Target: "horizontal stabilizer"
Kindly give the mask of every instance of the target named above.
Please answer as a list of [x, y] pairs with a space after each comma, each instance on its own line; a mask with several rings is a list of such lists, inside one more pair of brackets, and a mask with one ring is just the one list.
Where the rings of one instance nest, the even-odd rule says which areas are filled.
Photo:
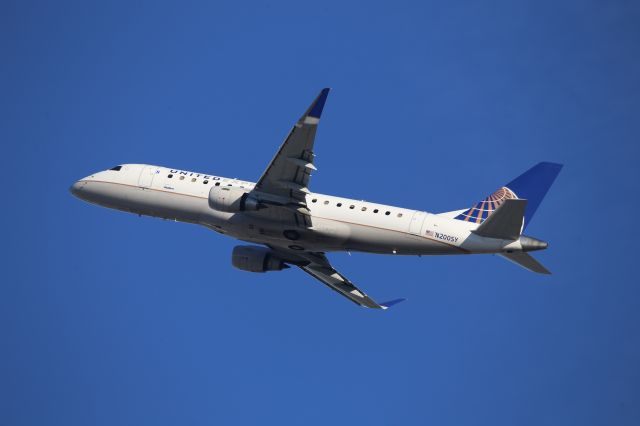
[[548, 270], [533, 257], [527, 253], [523, 252], [514, 252], [512, 253], [501, 253], [500, 255], [510, 261], [520, 266], [533, 272], [544, 274], [550, 274], [552, 273]]
[[527, 203], [527, 200], [521, 199], [506, 199], [477, 229], [473, 231], [476, 234], [484, 237], [511, 240], [517, 240], [520, 236], [523, 225], [524, 215]]

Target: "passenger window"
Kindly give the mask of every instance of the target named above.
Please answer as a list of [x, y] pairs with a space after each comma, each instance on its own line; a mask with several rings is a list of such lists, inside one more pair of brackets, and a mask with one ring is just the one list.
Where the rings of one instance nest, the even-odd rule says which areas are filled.
[[398, 213], [397, 216], [399, 218], [400, 218], [404, 215], [402, 213]]
[[337, 203], [337, 207], [341, 207], [342, 205], [342, 203]]
[[388, 215], [386, 216], [390, 215], [390, 211], [386, 211], [385, 214], [386, 215]]
[[179, 179], [181, 180], [185, 180], [183, 179], [185, 178], [182, 174]]
[[173, 174], [169, 174], [168, 177], [168, 178], [172, 178], [173, 176]]
[[329, 202], [327, 199], [325, 202], [324, 200], [324, 205], [328, 205], [329, 203]]
[[362, 206], [361, 211], [363, 211], [363, 212], [367, 210], [367, 207], [363, 207]]
[[203, 183], [204, 184], [208, 184], [208, 180], [204, 180]]
[[220, 182], [216, 182], [215, 185], [216, 186], [220, 186]]
[[317, 201], [317, 199], [312, 199], [312, 203], [316, 203]]
[[196, 182], [197, 179], [196, 178], [192, 178], [191, 181], [192, 182]]
[[378, 209], [374, 209], [373, 212], [374, 213], [378, 213], [379, 210]]
[[349, 205], [351, 206], [348, 208], [353, 209], [355, 208], [355, 205]]

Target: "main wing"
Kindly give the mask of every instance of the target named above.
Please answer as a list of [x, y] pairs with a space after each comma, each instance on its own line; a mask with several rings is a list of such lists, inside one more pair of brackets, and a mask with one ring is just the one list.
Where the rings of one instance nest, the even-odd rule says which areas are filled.
[[322, 253], [298, 252], [283, 249], [271, 248], [286, 261], [288, 258], [292, 263], [333, 290], [357, 304], [368, 308], [381, 309], [386, 309], [406, 299], [395, 299], [387, 302], [377, 303], [345, 277], [332, 267], [326, 256]]
[[[301, 220], [296, 219], [296, 223], [303, 223], [309, 227], [308, 212], [305, 195], [309, 193], [308, 188], [312, 170], [315, 172], [313, 147], [318, 124], [330, 89], [325, 87], [320, 93], [299, 120], [298, 120], [258, 181], [254, 190], [260, 193], [260, 199], [268, 202], [269, 205], [278, 205], [293, 211], [296, 216], [302, 216]], [[370, 308], [385, 309], [406, 299], [398, 299], [378, 304], [332, 267], [325, 255], [321, 253], [299, 252], [283, 248], [269, 247], [285, 261], [295, 265], [333, 290], [359, 305]]]
[[285, 204], [301, 207], [303, 212], [306, 206], [305, 195], [309, 192], [308, 188], [311, 172], [316, 169], [313, 163], [314, 158], [313, 147], [318, 124], [330, 89], [325, 87], [303, 115], [296, 123], [256, 184], [255, 190], [282, 199]]

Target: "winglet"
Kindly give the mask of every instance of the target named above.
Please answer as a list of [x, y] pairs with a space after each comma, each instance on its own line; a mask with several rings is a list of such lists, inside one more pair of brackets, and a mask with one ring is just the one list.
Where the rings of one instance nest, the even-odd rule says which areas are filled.
[[381, 308], [385, 310], [392, 306], [402, 302], [406, 300], [406, 298], [399, 298], [390, 301], [384, 302], [379, 304]]
[[330, 90], [330, 88], [324, 88], [320, 93], [310, 108], [307, 114], [308, 116], [316, 118], [320, 118], [327, 98]]

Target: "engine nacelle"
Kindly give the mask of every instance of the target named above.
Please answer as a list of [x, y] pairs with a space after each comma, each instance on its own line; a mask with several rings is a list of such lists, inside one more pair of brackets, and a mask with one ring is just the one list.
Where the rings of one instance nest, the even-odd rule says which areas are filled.
[[257, 200], [250, 196], [248, 192], [243, 188], [224, 186], [213, 186], [210, 190], [208, 199], [209, 205], [212, 209], [224, 212], [233, 213], [244, 211], [254, 211], [263, 207]]
[[273, 252], [268, 248], [256, 246], [237, 246], [233, 248], [232, 259], [232, 263], [235, 268], [245, 271], [254, 272], [278, 271], [290, 267], [282, 261], [282, 260], [275, 256]]

